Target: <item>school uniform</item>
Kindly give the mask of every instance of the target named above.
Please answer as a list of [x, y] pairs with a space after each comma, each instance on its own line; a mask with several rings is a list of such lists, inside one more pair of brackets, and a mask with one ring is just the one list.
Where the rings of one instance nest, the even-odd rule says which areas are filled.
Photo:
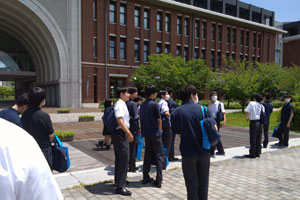
[[[191, 101], [187, 101], [189, 102], [185, 102], [172, 113], [172, 131], [177, 134], [181, 134], [180, 150], [182, 157], [182, 168], [186, 186], [187, 192], [187, 200], [196, 200], [200, 199], [203, 200], [207, 200], [208, 196], [208, 191], [210, 160], [210, 155], [208, 150], [202, 148], [202, 133], [201, 128], [199, 123], [203, 118], [201, 106]], [[208, 109], [208, 114], [210, 112]]]
[[249, 157], [253, 158], [258, 157], [260, 157], [261, 151], [261, 144], [262, 126], [260, 120], [260, 116], [262, 109], [264, 112], [264, 107], [258, 102], [254, 101], [250, 101], [246, 109], [245, 110], [248, 114], [249, 112], [250, 126], [250, 142]]
[[293, 112], [293, 105], [290, 103], [286, 103], [282, 108], [281, 113], [281, 117], [279, 130], [278, 132], [279, 144], [286, 146], [288, 146], [289, 138], [289, 129], [291, 129], [287, 127], [287, 124], [289, 120], [290, 116]]
[[[114, 147], [115, 159], [115, 184], [117, 188], [124, 188], [126, 185], [126, 181], [128, 168], [129, 158], [129, 146], [128, 137], [127, 133], [124, 132], [118, 124], [116, 131], [115, 130], [112, 134], [112, 138]], [[117, 118], [122, 117], [125, 124], [127, 128], [130, 128], [130, 124], [129, 122], [130, 118], [128, 110], [125, 102], [121, 99], [119, 99], [116, 103], [114, 107], [115, 117]]]
[[263, 125], [264, 135], [263, 147], [265, 147], [265, 149], [268, 145], [269, 139], [268, 140], [269, 124], [270, 116], [273, 111], [273, 107], [272, 103], [268, 102], [270, 101], [266, 101], [261, 104], [263, 105], [265, 109], [266, 119], [266, 124]]
[[146, 183], [150, 178], [149, 174], [151, 166], [151, 162], [154, 154], [156, 166], [156, 184], [161, 185], [163, 177], [162, 176], [163, 160], [164, 162], [163, 155], [162, 132], [157, 121], [160, 117], [160, 108], [158, 104], [153, 100], [148, 98], [145, 102], [143, 102], [140, 108], [140, 115], [141, 129], [142, 135], [145, 139], [145, 148], [143, 168], [143, 181]]
[[[221, 123], [220, 119], [217, 118], [217, 113], [220, 112], [224, 113], [226, 112], [223, 103], [217, 100], [214, 102], [209, 104], [208, 106], [208, 110], [211, 112], [212, 118], [214, 118], [217, 124], [218, 131], [220, 131]], [[218, 143], [214, 146], [211, 147], [210, 151], [211, 155], [214, 155], [215, 153], [215, 149], [217, 148], [219, 154], [225, 154], [221, 139], [220, 139]]]
[[[174, 155], [175, 157], [175, 153], [174, 146], [176, 134], [174, 134], [172, 133], [172, 129], [170, 129], [171, 133], [171, 137], [170, 152], [169, 150], [168, 155], [169, 161], [171, 158], [171, 160], [175, 158]], [[170, 99], [168, 100], [167, 101], [169, 109], [169, 111], [172, 115], [172, 113], [176, 108], [176, 102]], [[172, 124], [171, 125], [172, 127]]]

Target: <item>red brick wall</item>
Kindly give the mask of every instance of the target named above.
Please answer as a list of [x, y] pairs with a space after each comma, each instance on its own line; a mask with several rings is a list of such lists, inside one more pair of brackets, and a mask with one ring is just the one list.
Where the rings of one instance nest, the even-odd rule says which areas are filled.
[[300, 44], [300, 40], [296, 40], [298, 41], [293, 41], [287, 42], [283, 44], [283, 66], [292, 66], [294, 64], [300, 66], [300, 48], [299, 50]]

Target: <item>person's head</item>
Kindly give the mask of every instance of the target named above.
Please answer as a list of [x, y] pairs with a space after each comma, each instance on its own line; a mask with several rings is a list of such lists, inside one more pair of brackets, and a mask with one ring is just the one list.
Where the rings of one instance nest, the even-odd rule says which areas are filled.
[[271, 97], [271, 94], [269, 93], [265, 93], [264, 98], [266, 99], [264, 100], [270, 101]]
[[185, 85], [181, 87], [179, 94], [179, 96], [182, 101], [182, 102], [191, 101], [197, 102], [199, 101], [198, 98], [198, 90], [195, 86], [191, 85]]
[[29, 105], [33, 107], [41, 107], [45, 105], [46, 101], [46, 94], [44, 89], [39, 87], [35, 87], [31, 89], [30, 89], [28, 93]]
[[158, 95], [160, 99], [169, 100], [170, 97], [167, 91], [165, 90], [161, 90]]
[[158, 89], [157, 91], [157, 89], [154, 85], [150, 85], [148, 86], [147, 86], [145, 90], [145, 94], [146, 98], [155, 99], [156, 99]]
[[166, 90], [168, 93], [171, 98], [173, 94], [173, 92], [171, 88], [166, 88]]
[[129, 100], [129, 96], [128, 89], [127, 87], [122, 87], [124, 88], [117, 88], [117, 92], [115, 93], [117, 93], [117, 97], [121, 99], [126, 102], [127, 101]]
[[113, 103], [112, 99], [106, 99], [104, 103], [104, 107], [105, 109], [110, 107], [114, 104]]
[[257, 102], [261, 102], [262, 98], [262, 96], [258, 94], [255, 94], [253, 98], [253, 100]]
[[285, 94], [283, 98], [285, 102], [285, 103], [289, 103], [291, 100], [292, 96], [289, 94]]
[[28, 98], [28, 94], [26, 93], [24, 93], [18, 97], [16, 101], [17, 109], [20, 114], [22, 114], [28, 107], [29, 102]]
[[128, 90], [129, 95], [130, 93], [130, 98], [133, 99], [135, 99], [138, 95], [138, 91], [136, 87], [129, 87]]
[[141, 105], [142, 101], [142, 97], [140, 96], [138, 96], [138, 97], [134, 99], [134, 101], [137, 105]]
[[212, 91], [210, 94], [210, 97], [211, 101], [215, 102], [216, 101], [218, 96], [217, 97], [217, 92], [216, 91]]

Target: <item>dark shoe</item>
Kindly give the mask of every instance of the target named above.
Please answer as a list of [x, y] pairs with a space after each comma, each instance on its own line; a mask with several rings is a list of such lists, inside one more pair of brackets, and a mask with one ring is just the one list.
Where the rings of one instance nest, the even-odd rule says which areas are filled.
[[104, 141], [99, 141], [98, 143], [100, 148], [103, 149]]
[[128, 172], [136, 172], [140, 169], [137, 167], [134, 168], [136, 169], [129, 169]]
[[124, 196], [131, 196], [132, 193], [128, 190], [125, 188], [116, 188], [115, 191], [116, 193]]
[[143, 182], [141, 183], [145, 184], [154, 182], [154, 179], [153, 178], [149, 178], [147, 179], [143, 179]]
[[267, 148], [268, 145], [263, 145], [263, 148]]
[[276, 146], [281, 146], [283, 144], [279, 142], [274, 144]]
[[256, 156], [246, 155], [244, 156], [247, 158], [256, 158]]
[[221, 155], [225, 156], [225, 152], [216, 152], [216, 155]]
[[260, 154], [256, 154], [256, 157], [260, 157]]
[[[129, 181], [126, 181], [126, 186], [130, 185], [129, 184]], [[114, 188], [118, 187], [116, 186], [118, 185], [114, 184]]]
[[106, 149], [105, 147], [106, 150], [110, 150], [110, 145], [106, 145]]
[[174, 157], [173, 158], [169, 158], [170, 163], [171, 162], [180, 160], [179, 159]]
[[161, 183], [160, 183], [156, 181], [154, 181], [154, 185], [158, 188], [161, 188]]

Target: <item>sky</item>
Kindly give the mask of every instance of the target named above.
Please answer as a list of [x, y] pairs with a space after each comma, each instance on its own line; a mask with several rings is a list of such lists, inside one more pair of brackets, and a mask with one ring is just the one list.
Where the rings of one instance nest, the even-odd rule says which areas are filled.
[[251, 4], [255, 6], [261, 7], [271, 11], [275, 11], [275, 19], [276, 21], [285, 22], [296, 21], [300, 21], [300, 0], [240, 0], [240, 1]]

